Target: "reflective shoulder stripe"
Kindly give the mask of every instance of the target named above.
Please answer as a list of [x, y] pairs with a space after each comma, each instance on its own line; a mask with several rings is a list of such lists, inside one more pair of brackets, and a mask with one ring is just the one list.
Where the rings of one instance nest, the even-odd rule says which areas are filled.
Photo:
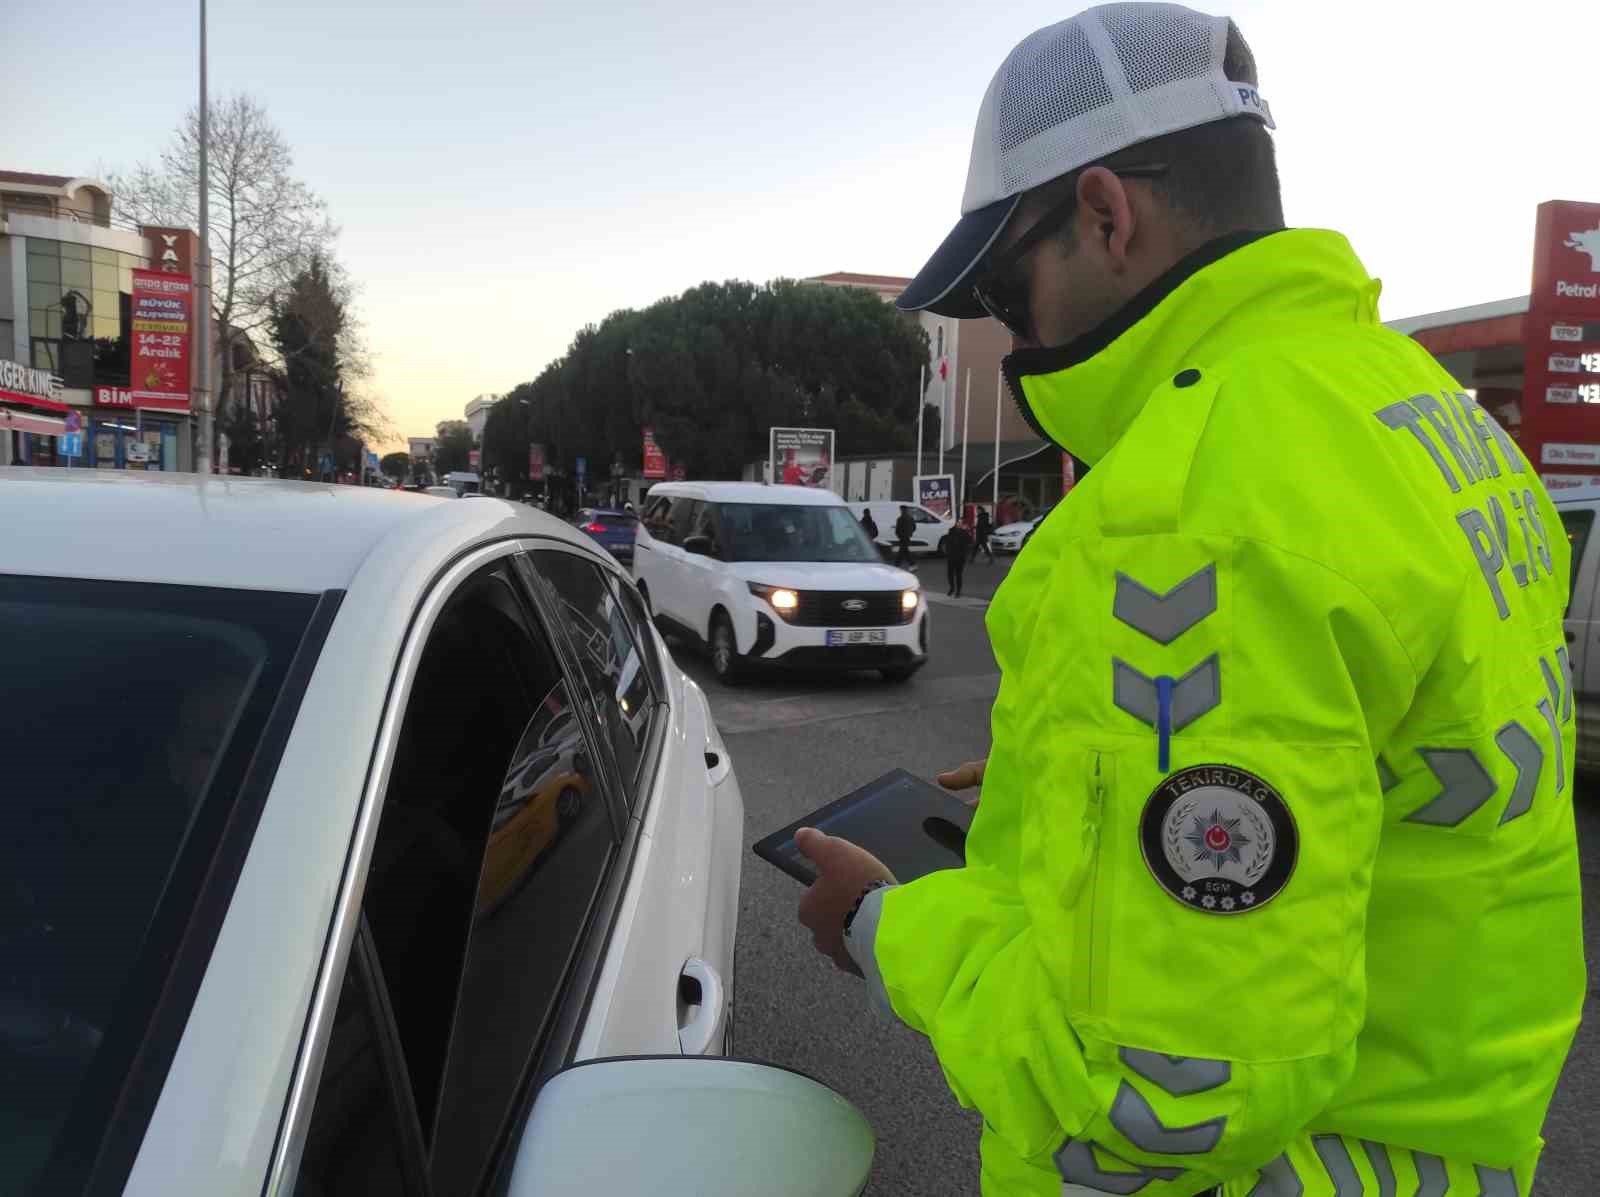
[[1188, 1126], [1171, 1128], [1163, 1124], [1152, 1107], [1127, 1081], [1120, 1084], [1109, 1115], [1110, 1123], [1140, 1150], [1156, 1154], [1173, 1155], [1202, 1154], [1213, 1149], [1220, 1140], [1227, 1120], [1225, 1116]]

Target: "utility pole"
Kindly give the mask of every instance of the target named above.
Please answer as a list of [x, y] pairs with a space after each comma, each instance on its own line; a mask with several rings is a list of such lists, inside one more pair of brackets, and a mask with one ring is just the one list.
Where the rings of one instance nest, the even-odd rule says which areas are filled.
[[193, 456], [195, 472], [205, 475], [211, 473], [213, 439], [211, 321], [211, 260], [209, 234], [209, 112], [207, 80], [207, 0], [199, 0], [199, 145], [198, 150], [199, 226], [199, 274], [196, 308], [196, 346], [200, 359], [200, 379], [197, 391], [198, 407], [198, 434]]

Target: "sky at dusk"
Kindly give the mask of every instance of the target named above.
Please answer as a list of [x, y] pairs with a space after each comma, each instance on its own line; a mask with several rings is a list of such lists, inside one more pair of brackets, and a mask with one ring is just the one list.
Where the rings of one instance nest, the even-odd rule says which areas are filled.
[[[399, 435], [425, 435], [481, 392], [503, 392], [536, 375], [583, 325], [711, 279], [803, 276], [838, 270], [912, 275], [957, 218], [977, 106], [993, 72], [1015, 41], [1077, 9], [1024, 0], [1001, 10], [945, 0], [773, 4], [465, 1], [425, 6], [345, 0], [212, 0], [209, 8], [212, 97], [244, 90], [263, 103], [294, 149], [297, 174], [322, 196], [342, 229], [337, 253], [359, 286], [359, 311], [376, 364], [370, 383]], [[1278, 126], [1276, 139], [1289, 223], [1341, 229], [1385, 286], [1382, 311], [1388, 319], [1527, 293], [1535, 206], [1544, 199], [1600, 200], [1600, 157], [1594, 145], [1593, 5], [1582, 2], [1523, 3], [1482, 20], [1458, 4], [1353, 2], [1335, 6], [1256, 0], [1225, 6], [1251, 43]], [[90, 19], [65, 21], [57, 4], [11, 0], [6, 23], [7, 70], [0, 82], [0, 168], [92, 176], [156, 157], [195, 96], [197, 1], [98, 6]]]

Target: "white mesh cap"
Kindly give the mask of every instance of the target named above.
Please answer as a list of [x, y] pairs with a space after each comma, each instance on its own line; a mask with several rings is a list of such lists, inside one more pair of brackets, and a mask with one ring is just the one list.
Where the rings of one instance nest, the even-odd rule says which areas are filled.
[[1101, 5], [1032, 34], [1013, 49], [999, 69], [984, 96], [977, 123], [962, 209], [963, 215], [1025, 191], [1143, 140], [1236, 115], [1252, 115], [1274, 128], [1267, 103], [1252, 84], [1227, 79], [1223, 66], [1232, 20], [1165, 3], [1114, 3]]
[[1255, 75], [1253, 60], [1231, 20], [1167, 3], [1116, 3], [1101, 5], [1031, 34], [1011, 51], [989, 85], [980, 107], [959, 222], [896, 303], [904, 310], [930, 309], [943, 315], [967, 318], [985, 314], [971, 294], [970, 280], [1024, 192], [1139, 142], [1228, 117], [1247, 115], [1275, 128], [1268, 105], [1251, 82], [1229, 80], [1223, 67], [1230, 34], [1236, 38], [1250, 77]]

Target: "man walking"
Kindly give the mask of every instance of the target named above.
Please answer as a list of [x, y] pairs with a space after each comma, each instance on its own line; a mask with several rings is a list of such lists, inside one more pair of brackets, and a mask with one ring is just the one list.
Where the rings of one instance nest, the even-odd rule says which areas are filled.
[[894, 565], [915, 570], [915, 563], [911, 553], [911, 544], [915, 529], [915, 521], [911, 515], [908, 507], [902, 505], [894, 528], [898, 549]]
[[965, 568], [973, 552], [973, 537], [964, 521], [955, 524], [945, 538], [945, 550], [950, 596], [960, 597], [963, 586]]
[[879, 534], [879, 530], [872, 515], [870, 507], [864, 507], [860, 522], [861, 526], [869, 541], [876, 545]]
[[980, 507], [977, 512], [975, 528], [975, 545], [972, 555], [974, 561], [979, 550], [986, 555], [990, 564], [994, 562], [994, 556], [989, 543], [989, 538], [993, 528], [992, 520], [987, 508]]
[[1572, 809], [1573, 699], [1564, 620], [1570, 547], [1536, 473], [1513, 440], [1419, 345], [1379, 324], [1376, 284], [1340, 234], [1284, 227], [1267, 104], [1249, 50], [1234, 23], [1166, 3], [1095, 7], [1025, 38], [1004, 61], [982, 102], [960, 222], [898, 302], [953, 318], [991, 313], [1024, 343], [1004, 364], [1009, 387], [1034, 427], [1089, 468], [986, 617], [1002, 679], [965, 866], [901, 884], [858, 846], [808, 830], [798, 840], [820, 873], [800, 909], [819, 949], [866, 978], [873, 1000], [928, 1037], [956, 1097], [983, 1114], [982, 1179], [985, 1194], [1133, 1193], [1185, 1197], [1219, 1186], [1223, 1197], [1483, 1194], [1528, 1197], [1541, 1146], [1540, 1129], [1585, 997], [1580, 888]]

